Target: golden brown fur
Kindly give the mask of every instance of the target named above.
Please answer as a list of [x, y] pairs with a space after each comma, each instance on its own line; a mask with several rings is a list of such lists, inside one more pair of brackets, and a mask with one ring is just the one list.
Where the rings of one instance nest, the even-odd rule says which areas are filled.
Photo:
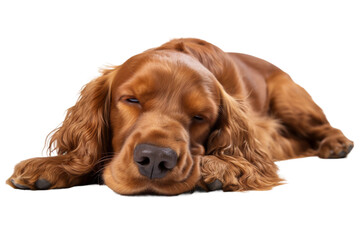
[[[194, 189], [196, 185], [206, 188], [216, 180], [221, 182], [223, 190], [235, 191], [252, 190], [265, 190], [281, 184], [274, 161], [279, 160], [316, 155], [323, 158], [345, 157], [352, 149], [353, 143], [344, 136], [340, 130], [331, 127], [322, 111], [313, 101], [304, 89], [294, 83], [288, 75], [268, 62], [248, 55], [224, 52], [212, 44], [196, 39], [176, 39], [131, 58], [123, 64], [112, 69], [104, 71], [103, 75], [85, 86], [77, 103], [69, 109], [62, 126], [54, 131], [50, 138], [50, 150], [57, 152], [58, 156], [30, 159], [19, 163], [7, 183], [15, 188], [32, 189], [61, 188], [97, 182], [97, 174], [101, 173], [105, 183], [116, 192], [123, 194], [153, 193], [170, 195], [179, 194]], [[150, 179], [140, 174], [133, 158], [135, 146], [145, 143], [172, 149], [178, 157], [176, 166], [161, 179]], [[40, 183], [39, 178], [49, 184]]]

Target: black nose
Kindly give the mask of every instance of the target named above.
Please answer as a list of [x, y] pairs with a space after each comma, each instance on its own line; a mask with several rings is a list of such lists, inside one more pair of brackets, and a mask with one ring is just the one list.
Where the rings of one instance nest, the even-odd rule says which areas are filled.
[[134, 154], [134, 160], [138, 167], [141, 174], [151, 179], [159, 178], [163, 178], [167, 172], [171, 170], [176, 166], [178, 157], [176, 152], [170, 148], [166, 148], [148, 144], [139, 144], [135, 147]]

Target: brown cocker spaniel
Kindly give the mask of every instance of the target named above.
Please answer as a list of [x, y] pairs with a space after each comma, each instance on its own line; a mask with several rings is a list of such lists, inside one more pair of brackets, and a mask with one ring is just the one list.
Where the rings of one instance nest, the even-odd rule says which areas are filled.
[[63, 188], [93, 183], [103, 182], [117, 193], [129, 195], [136, 194], [156, 194], [173, 195], [191, 191], [197, 187], [208, 190], [221, 189], [228, 191], [266, 190], [281, 184], [274, 161], [315, 155], [324, 158], [345, 158], [353, 147], [353, 142], [347, 139], [341, 131], [330, 126], [324, 114], [305, 90], [293, 82], [289, 75], [266, 61], [247, 55], [236, 53], [226, 53], [210, 43], [196, 39], [177, 39], [130, 58], [122, 65], [104, 71], [103, 75], [87, 84], [83, 89], [77, 103], [69, 109], [63, 124], [50, 135], [49, 150], [58, 152], [56, 156], [28, 159], [17, 164], [13, 174], [6, 182], [13, 187], [21, 189], [42, 189]]

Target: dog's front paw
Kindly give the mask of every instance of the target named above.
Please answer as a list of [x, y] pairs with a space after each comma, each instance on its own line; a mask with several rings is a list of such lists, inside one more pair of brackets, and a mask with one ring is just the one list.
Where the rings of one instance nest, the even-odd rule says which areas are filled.
[[234, 191], [239, 190], [240, 187], [238, 179], [238, 175], [240, 174], [233, 165], [217, 158], [218, 157], [212, 156], [204, 156], [201, 162], [201, 168], [202, 180], [206, 187], [208, 191], [222, 190], [227, 191]]
[[51, 167], [48, 162], [46, 162], [44, 158], [32, 158], [34, 159], [29, 159], [21, 162], [15, 166], [14, 172], [12, 176], [5, 182], [15, 188], [25, 190], [43, 190], [51, 188], [53, 185], [48, 179], [51, 177], [47, 175], [51, 172]]

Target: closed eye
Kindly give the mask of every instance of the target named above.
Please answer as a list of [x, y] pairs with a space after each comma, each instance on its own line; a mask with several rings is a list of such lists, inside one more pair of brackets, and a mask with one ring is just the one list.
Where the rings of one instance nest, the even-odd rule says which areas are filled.
[[129, 97], [129, 95], [125, 96], [127, 95], [123, 96], [119, 99], [122, 101], [133, 104], [138, 104], [141, 102], [135, 97], [130, 95]]
[[139, 103], [139, 100], [135, 98], [127, 98], [126, 101], [130, 103]]
[[199, 115], [195, 115], [194, 117], [193, 115], [193, 119], [196, 121], [200, 122], [204, 120], [204, 118], [203, 117]]

